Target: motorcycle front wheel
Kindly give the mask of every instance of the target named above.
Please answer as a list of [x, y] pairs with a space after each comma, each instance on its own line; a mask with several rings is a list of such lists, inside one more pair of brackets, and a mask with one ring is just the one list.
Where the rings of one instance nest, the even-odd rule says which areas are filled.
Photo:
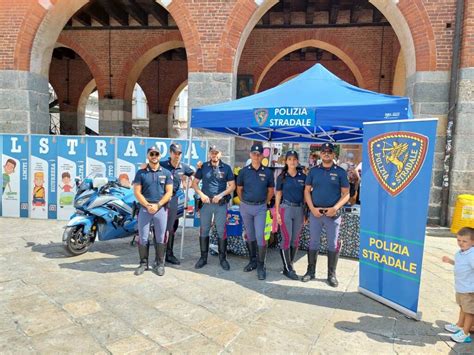
[[93, 244], [93, 240], [88, 236], [83, 234], [82, 226], [75, 226], [65, 230], [66, 237], [65, 240], [65, 248], [69, 255], [76, 256], [81, 255], [87, 252]]

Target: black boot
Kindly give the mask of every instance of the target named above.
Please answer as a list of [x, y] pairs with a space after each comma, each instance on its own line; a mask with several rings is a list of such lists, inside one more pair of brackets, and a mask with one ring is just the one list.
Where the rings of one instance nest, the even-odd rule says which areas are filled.
[[148, 263], [149, 249], [149, 245], [148, 243], [144, 245], [138, 244], [138, 249], [140, 261], [139, 267], [135, 270], [135, 275], [142, 275], [146, 269], [147, 271], [148, 269]]
[[280, 249], [280, 254], [282, 259], [283, 267], [283, 274], [287, 277], [294, 280], [298, 280], [299, 278], [293, 268], [291, 260], [290, 251], [289, 249], [285, 250]]
[[257, 267], [257, 271], [258, 279], [261, 280], [265, 280], [266, 278], [266, 273], [265, 262], [267, 247], [265, 246], [260, 246], [262, 247], [258, 247], [258, 254]]
[[249, 241], [251, 242], [247, 242], [247, 246], [249, 253], [249, 263], [243, 268], [244, 272], [249, 272], [255, 270], [257, 267], [257, 242], [255, 241]]
[[218, 238], [218, 243], [219, 259], [221, 267], [226, 271], [230, 269], [230, 266], [227, 260], [226, 261], [227, 247], [227, 239], [222, 238]]
[[295, 259], [296, 254], [298, 250], [298, 248], [296, 247], [290, 247], [290, 252], [291, 264], [293, 267], [293, 263]]
[[327, 280], [329, 285], [333, 287], [337, 287], [338, 285], [338, 281], [336, 277], [336, 270], [339, 254], [340, 253], [333, 251], [335, 252], [328, 251], [328, 278]]
[[155, 262], [153, 270], [158, 276], [163, 276], [165, 272], [165, 260], [166, 244], [164, 243], [155, 243], [155, 251], [156, 255], [155, 258]]
[[307, 270], [306, 274], [302, 277], [302, 281], [305, 282], [315, 279], [315, 273], [317, 258], [318, 252], [314, 250], [308, 250], [308, 263]]
[[169, 238], [167, 243], [166, 254], [166, 262], [176, 265], [180, 265], [180, 261], [174, 256], [173, 251], [174, 242], [175, 236], [175, 232], [171, 232], [173, 233], [170, 233]]
[[200, 244], [201, 257], [200, 258], [195, 265], [196, 270], [201, 268], [207, 264], [208, 253], [209, 247], [209, 237], [201, 237], [199, 238]]

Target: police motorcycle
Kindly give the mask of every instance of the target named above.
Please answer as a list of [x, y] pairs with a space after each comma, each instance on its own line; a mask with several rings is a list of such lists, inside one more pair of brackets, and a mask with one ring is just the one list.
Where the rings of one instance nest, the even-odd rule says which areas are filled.
[[63, 243], [67, 252], [71, 255], [76, 256], [86, 253], [90, 248], [97, 238], [102, 241], [126, 237], [137, 234], [137, 220], [135, 216], [138, 209], [138, 204], [133, 193], [133, 189], [122, 186], [115, 180], [102, 177], [95, 177], [93, 178], [87, 178], [82, 181], [76, 179], [77, 192], [74, 198], [74, 205], [76, 212], [72, 215], [70, 220], [66, 226], [63, 235]]

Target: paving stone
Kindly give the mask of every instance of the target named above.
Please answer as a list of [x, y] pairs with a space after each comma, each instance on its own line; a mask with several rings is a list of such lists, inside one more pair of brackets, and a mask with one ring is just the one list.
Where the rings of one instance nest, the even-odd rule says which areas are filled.
[[145, 351], [150, 350], [157, 346], [150, 340], [141, 335], [136, 334], [117, 341], [108, 345], [107, 344], [107, 348], [111, 353], [122, 354], [139, 354]]
[[0, 332], [0, 354], [32, 354], [35, 352], [32, 344], [30, 338], [19, 332], [15, 330], [9, 330], [4, 332]]
[[96, 301], [92, 299], [87, 300], [82, 300], [77, 302], [69, 303], [63, 306], [64, 309], [75, 318], [77, 318], [98, 312], [102, 309]]
[[88, 333], [87, 329], [74, 325], [75, 326], [64, 327], [42, 334], [31, 337], [34, 349], [39, 353], [60, 354], [78, 354], [86, 352], [92, 354], [103, 353], [105, 349], [101, 347], [91, 334]]
[[215, 343], [211, 340], [201, 335], [197, 335], [199, 336], [189, 338], [181, 342], [175, 344], [166, 348], [172, 353], [181, 354], [219, 354], [223, 347]]
[[187, 326], [178, 322], [170, 317], [161, 314], [159, 317], [149, 322], [145, 322], [140, 326], [138, 328], [142, 333], [163, 347], [168, 347], [176, 343], [178, 343], [199, 335], [199, 332], [194, 330]]

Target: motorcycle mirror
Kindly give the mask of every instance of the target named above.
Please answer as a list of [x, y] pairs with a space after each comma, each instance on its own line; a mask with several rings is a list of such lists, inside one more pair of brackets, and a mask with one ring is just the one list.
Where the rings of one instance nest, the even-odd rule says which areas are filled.
[[77, 188], [80, 184], [81, 182], [81, 181], [79, 177], [76, 177], [75, 180], [75, 184]]

